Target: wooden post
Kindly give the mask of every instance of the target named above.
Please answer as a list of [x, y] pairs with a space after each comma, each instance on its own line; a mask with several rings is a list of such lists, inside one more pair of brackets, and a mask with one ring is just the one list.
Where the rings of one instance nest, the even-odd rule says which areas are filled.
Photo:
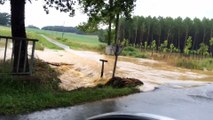
[[103, 77], [104, 71], [104, 63], [109, 61], [102, 59], [99, 60], [102, 62], [101, 75], [101, 79]]

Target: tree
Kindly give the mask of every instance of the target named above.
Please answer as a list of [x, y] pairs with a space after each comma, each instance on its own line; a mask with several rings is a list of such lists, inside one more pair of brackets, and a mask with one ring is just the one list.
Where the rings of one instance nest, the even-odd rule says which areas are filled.
[[209, 41], [210, 45], [210, 50], [212, 57], [213, 55], [213, 49], [212, 51], [213, 47], [213, 39], [212, 37]]
[[167, 52], [168, 48], [167, 49], [168, 45], [168, 40], [166, 40], [161, 44], [160, 49], [162, 52]]
[[145, 52], [147, 50], [148, 46], [148, 42], [146, 42], [148, 41], [144, 42], [144, 46]]
[[192, 46], [192, 37], [190, 35], [186, 41], [184, 49], [184, 54], [189, 55], [190, 53], [190, 49]]
[[170, 44], [169, 49], [170, 53], [174, 52], [176, 48], [175, 48], [174, 44]]
[[152, 54], [153, 56], [154, 50], [156, 50], [156, 40], [153, 40], [151, 44]]
[[90, 21], [95, 21], [96, 25], [100, 24], [101, 23], [107, 23], [109, 24], [108, 35], [108, 45], [112, 44], [111, 43], [111, 24], [114, 19], [115, 29], [115, 34], [114, 38], [116, 46], [115, 49], [115, 61], [114, 66], [113, 73], [112, 77], [114, 77], [117, 63], [118, 53], [118, 46], [119, 35], [118, 37], [119, 29], [119, 23], [120, 15], [121, 15], [127, 18], [130, 18], [132, 12], [135, 5], [134, 4], [136, 0], [79, 0], [81, 4], [84, 9], [84, 13], [87, 13], [88, 17], [89, 15], [89, 19], [88, 23], [92, 22]]
[[201, 21], [199, 20], [201, 19], [195, 18], [194, 17], [193, 24], [194, 33], [193, 36], [193, 41], [192, 50], [193, 50], [197, 49], [198, 37], [199, 37], [200, 29], [202, 25]]
[[33, 25], [28, 25], [27, 28], [40, 29], [40, 28]]
[[200, 46], [200, 48], [198, 50], [198, 54], [203, 55], [201, 56], [205, 56], [209, 55], [208, 51], [208, 47], [205, 43], [201, 43]]
[[7, 13], [0, 13], [0, 25], [4, 25], [5, 26], [10, 25], [10, 20], [11, 16]]
[[183, 49], [185, 48], [186, 42], [189, 36], [191, 30], [192, 24], [193, 23], [191, 19], [187, 17], [183, 20], [184, 32], [185, 32], [184, 35], [184, 42], [182, 44], [182, 48], [184, 48], [180, 50], [183, 50], [183, 51], [180, 52], [184, 52], [184, 51]]
[[[26, 0], [10, 0], [11, 10], [11, 23], [12, 37], [26, 38], [25, 21], [25, 6]], [[23, 40], [22, 41], [22, 42], [15, 40], [13, 40], [14, 51], [13, 56], [14, 54], [13, 72], [29, 72], [28, 58], [27, 55], [27, 41]], [[48, 12], [49, 14], [49, 7], [53, 7], [62, 12], [69, 12], [71, 16], [74, 15], [75, 10], [74, 12], [73, 5], [75, 4], [76, 0], [65, 0], [67, 1], [61, 0], [44, 0], [46, 4], [43, 7], [47, 14]], [[0, 0], [0, 3], [3, 4], [8, 0]], [[24, 66], [25, 61], [27, 63], [25, 71], [24, 70]], [[19, 49], [20, 51], [20, 59], [19, 56]], [[27, 0], [30, 2], [31, 2], [31, 0]], [[20, 60], [20, 63], [17, 62]]]
[[[122, 15], [126, 17], [126, 18], [130, 18], [132, 12], [135, 5], [134, 4], [136, 0], [98, 0], [79, 0], [79, 2], [83, 8], [85, 13], [89, 16], [88, 25], [93, 25], [94, 27], [100, 24], [108, 24], [108, 45], [112, 44], [111, 43], [112, 35], [111, 31], [113, 21], [115, 25], [115, 32], [116, 32], [114, 37], [116, 38], [115, 40], [116, 42], [117, 37], [118, 37], [116, 33], [117, 33], [119, 25], [120, 14], [121, 15]], [[92, 22], [93, 24], [90, 23]]]

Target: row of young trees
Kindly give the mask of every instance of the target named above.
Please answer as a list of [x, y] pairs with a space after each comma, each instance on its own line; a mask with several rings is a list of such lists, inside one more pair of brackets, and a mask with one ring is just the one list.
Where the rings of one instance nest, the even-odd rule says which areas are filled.
[[[154, 44], [156, 50], [162, 50], [162, 47], [170, 48], [175, 49], [173, 50], [177, 52], [188, 53], [194, 53], [200, 49], [205, 47], [209, 53], [213, 53], [213, 19], [210, 19], [204, 18], [201, 20], [197, 18], [191, 19], [187, 17], [187, 18], [183, 19], [180, 17], [174, 19], [170, 17], [162, 18], [164, 17], [150, 17], [136, 16], [131, 19], [132, 20], [121, 19], [119, 29], [119, 40], [127, 40], [127, 41], [130, 45], [137, 46], [142, 46], [146, 48], [152, 48]], [[185, 52], [188, 50], [190, 52]]]

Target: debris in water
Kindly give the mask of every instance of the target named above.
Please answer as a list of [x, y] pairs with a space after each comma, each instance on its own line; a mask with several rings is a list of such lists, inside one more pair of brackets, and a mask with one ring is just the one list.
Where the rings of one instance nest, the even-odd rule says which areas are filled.
[[133, 78], [128, 78], [114, 77], [115, 78], [111, 78], [106, 84], [107, 86], [118, 87], [118, 88], [125, 87], [133, 87], [141, 85], [143, 85], [143, 82], [137, 79]]

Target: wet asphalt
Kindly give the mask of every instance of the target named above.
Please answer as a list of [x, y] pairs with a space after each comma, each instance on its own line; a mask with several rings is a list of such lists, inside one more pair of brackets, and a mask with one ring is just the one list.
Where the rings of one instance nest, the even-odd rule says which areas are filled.
[[213, 84], [207, 84], [202, 86], [192, 88], [176, 89], [172, 87], [162, 86], [154, 91], [147, 92], [143, 93], [139, 93], [123, 97], [113, 99], [109, 99], [101, 101], [89, 103], [84, 104], [71, 107], [64, 108], [52, 109], [31, 113], [22, 115], [10, 116], [0, 116], [0, 120], [84, 120], [89, 117], [100, 114], [112, 112], [138, 113], [148, 113], [160, 115], [169, 117], [174, 118], [178, 120], [213, 120]]

